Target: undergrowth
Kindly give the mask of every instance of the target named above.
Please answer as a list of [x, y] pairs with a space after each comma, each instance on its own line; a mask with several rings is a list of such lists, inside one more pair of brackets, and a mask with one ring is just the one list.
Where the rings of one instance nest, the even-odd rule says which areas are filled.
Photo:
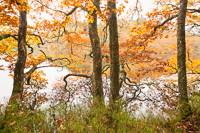
[[21, 108], [16, 105], [9, 105], [6, 110], [6, 113], [0, 115], [0, 133], [49, 133], [53, 132], [64, 133], [180, 133], [190, 131], [198, 131], [200, 123], [200, 93], [195, 93], [190, 99], [190, 103], [192, 108], [193, 114], [191, 117], [186, 120], [182, 121], [177, 117], [170, 119], [166, 119], [161, 116], [154, 116], [150, 115], [147, 117], [138, 119], [124, 111], [110, 111], [109, 108], [103, 106], [101, 107], [91, 107], [90, 109], [82, 107], [70, 110], [66, 110], [62, 105], [58, 105], [55, 107], [44, 111], [36, 110], [32, 111], [28, 109]]

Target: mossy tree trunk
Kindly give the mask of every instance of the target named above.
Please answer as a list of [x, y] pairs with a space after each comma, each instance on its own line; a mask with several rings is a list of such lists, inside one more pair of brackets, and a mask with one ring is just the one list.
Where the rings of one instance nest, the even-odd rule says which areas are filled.
[[178, 73], [178, 80], [179, 96], [179, 102], [180, 112], [182, 119], [184, 119], [188, 117], [191, 113], [191, 108], [189, 104], [187, 90], [187, 82], [186, 65], [186, 45], [185, 32], [186, 14], [187, 10], [187, 6], [188, 0], [180, 0], [180, 8], [177, 23], [178, 23], [177, 30], [177, 55]]
[[120, 83], [119, 80], [120, 65], [119, 56], [119, 48], [118, 33], [117, 16], [115, 10], [116, 12], [116, 0], [108, 0], [109, 20], [108, 18], [109, 34], [109, 40], [110, 58], [110, 63], [111, 67], [110, 72], [110, 81], [111, 79], [110, 88], [110, 104], [111, 106], [115, 104], [119, 98]]
[[89, 22], [89, 35], [92, 48], [93, 68], [92, 86], [93, 90], [94, 101], [98, 103], [94, 103], [96, 104], [104, 104], [103, 86], [102, 75], [102, 55], [101, 50], [100, 41], [98, 33], [97, 18], [97, 9], [99, 9], [100, 4], [100, 0], [94, 0], [94, 6], [96, 6], [96, 9], [91, 13], [93, 14], [88, 14], [92, 16], [93, 20], [92, 22]]
[[[27, 11], [20, 11], [19, 23], [18, 38], [18, 52], [17, 61], [15, 65], [14, 74], [14, 78], [13, 91], [12, 96], [14, 96], [16, 98], [17, 95], [17, 98], [22, 98], [23, 88], [25, 75], [24, 72], [27, 55], [26, 42], [27, 25]], [[14, 99], [17, 100], [21, 100], [19, 99]]]

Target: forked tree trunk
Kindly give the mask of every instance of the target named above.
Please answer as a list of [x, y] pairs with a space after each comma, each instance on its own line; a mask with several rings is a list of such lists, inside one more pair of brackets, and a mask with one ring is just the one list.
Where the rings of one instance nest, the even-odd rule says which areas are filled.
[[109, 32], [109, 40], [110, 58], [110, 69], [111, 67], [110, 74], [110, 81], [111, 79], [110, 88], [110, 105], [116, 104], [115, 103], [119, 98], [120, 83], [119, 78], [120, 69], [119, 54], [119, 48], [118, 33], [117, 16], [115, 10], [116, 12], [116, 0], [108, 0], [109, 20], [108, 18]]
[[178, 82], [179, 94], [179, 102], [180, 112], [182, 119], [184, 119], [191, 114], [191, 108], [189, 104], [187, 90], [187, 83], [186, 66], [186, 44], [185, 33], [185, 29], [187, 6], [187, 0], [180, 0], [180, 7], [179, 14], [177, 22], [178, 22], [177, 33], [177, 55], [178, 73]]
[[[92, 81], [93, 87], [92, 85], [93, 90], [93, 94], [95, 102], [99, 102], [95, 104], [97, 104], [102, 103], [100, 104], [104, 103], [103, 89], [102, 74], [102, 57], [101, 50], [100, 41], [98, 33], [97, 22], [97, 10], [94, 10], [92, 14], [90, 14], [93, 18], [93, 22], [89, 22], [89, 35], [92, 48], [93, 58], [93, 74]], [[99, 10], [100, 1], [101, 0], [94, 0], [94, 4]]]

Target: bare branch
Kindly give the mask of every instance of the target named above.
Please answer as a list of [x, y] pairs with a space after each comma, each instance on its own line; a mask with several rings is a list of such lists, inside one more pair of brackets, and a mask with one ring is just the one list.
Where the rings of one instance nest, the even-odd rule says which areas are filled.
[[[44, 45], [45, 44], [41, 36], [37, 34], [29, 34], [27, 35], [38, 37], [42, 45]], [[39, 47], [39, 44], [38, 45]]]
[[44, 4], [39, 0], [36, 0], [38, 3], [50, 10], [57, 12], [59, 12], [65, 15], [65, 16], [69, 16], [75, 12], [78, 7], [75, 7], [67, 13], [64, 11], [56, 9], [54, 9]]
[[67, 86], [67, 78], [72, 77], [79, 77], [88, 78], [86, 79], [91, 78], [91, 76], [83, 74], [67, 74], [63, 79], [63, 80], [65, 83], [64, 89], [66, 90]]
[[186, 9], [191, 13], [200, 13], [200, 9]]
[[154, 28], [154, 32], [156, 32], [158, 28], [162, 27], [163, 26], [168, 22], [176, 18], [177, 16], [178, 18], [178, 14], [174, 15], [168, 18], [164, 21], [155, 27]]
[[18, 35], [5, 34], [2, 35], [0, 35], [0, 41], [4, 39], [6, 39], [10, 37], [15, 38], [13, 39], [18, 40], [16, 36]]

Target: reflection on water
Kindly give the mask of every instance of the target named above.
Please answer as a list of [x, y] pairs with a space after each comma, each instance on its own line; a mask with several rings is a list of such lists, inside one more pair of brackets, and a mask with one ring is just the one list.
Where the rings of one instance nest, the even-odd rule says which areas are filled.
[[[174, 82], [177, 78], [177, 77], [176, 73], [175, 75], [167, 76], [160, 77], [160, 79], [154, 80], [150, 79], [146, 79], [146, 81], [141, 81], [140, 85], [141, 91], [142, 92], [139, 96], [140, 100], [134, 100], [127, 104], [127, 111], [134, 112], [135, 115], [139, 117], [140, 116], [142, 117], [146, 115], [150, 112], [151, 112], [155, 115], [162, 114], [162, 109], [167, 108], [169, 107], [167, 103], [167, 101], [163, 101], [163, 96], [171, 97], [172, 93], [175, 97], [177, 97], [175, 93], [174, 92], [177, 91], [177, 87], [172, 87], [174, 90], [173, 93], [168, 92], [167, 88], [164, 87], [167, 80], [174, 80]], [[62, 98], [57, 95], [61, 92], [56, 92], [53, 89], [54, 84], [60, 79], [69, 73], [69, 70], [63, 68], [55, 67], [46, 67], [41, 69], [39, 69], [43, 71], [48, 82], [47, 86], [43, 91], [54, 99], [57, 97]], [[86, 81], [84, 78], [79, 80], [74, 80], [68, 81], [68, 89], [72, 89], [71, 90], [70, 92], [74, 90], [74, 95], [70, 100], [74, 103], [78, 103], [82, 104], [86, 103], [85, 100], [86, 99], [91, 97], [88, 87], [84, 84]], [[8, 100], [11, 94], [13, 86], [13, 81], [12, 77], [9, 76], [9, 70], [0, 70], [0, 103], [6, 103]], [[131, 92], [132, 90], [123, 86], [120, 94], [123, 95], [124, 100], [132, 96], [134, 93]], [[109, 79], [108, 82], [104, 78], [104, 85], [105, 101], [108, 101], [109, 89]], [[51, 100], [50, 100], [44, 104], [43, 107], [47, 107], [51, 104]], [[200, 87], [199, 83], [200, 82], [196, 83], [195, 89], [199, 91]], [[0, 66], [3, 65], [1, 64], [6, 65], [6, 63], [1, 61], [0, 62]], [[45, 66], [49, 64], [45, 63], [44, 63], [40, 66]], [[63, 80], [59, 80], [60, 81], [62, 85], [63, 84]], [[172, 100], [170, 101], [173, 102], [172, 98], [168, 100]], [[63, 93], [67, 96], [66, 92]], [[146, 100], [145, 101], [146, 98], [150, 98]], [[188, 78], [190, 77], [188, 74]], [[132, 89], [134, 90], [134, 86]]]
[[9, 76], [9, 71], [7, 70], [4, 71], [0, 70], [0, 102], [1, 102], [5, 103], [8, 99], [10, 96], [12, 92], [13, 81], [12, 77]]
[[[9, 77], [9, 70], [0, 70], [0, 103], [6, 103], [8, 100], [12, 92], [13, 84], [13, 79], [10, 75]], [[45, 74], [46, 79], [47, 77], [48, 83], [46, 91], [51, 91], [51, 87], [54, 82], [58, 79], [69, 73], [70, 72], [66, 69], [62, 68], [50, 67], [45, 67], [47, 68], [43, 68], [39, 69], [42, 70]], [[2, 65], [6, 66], [7, 64], [6, 62], [2, 61], [0, 61], [0, 65]], [[40, 65], [44, 66], [43, 65], [47, 66], [46, 65], [48, 64], [44, 63]]]
[[[41, 69], [39, 69], [43, 71], [48, 82], [47, 88], [46, 88], [42, 91], [45, 91], [47, 94], [52, 96], [57, 95], [53, 90], [52, 86], [56, 81], [69, 73], [69, 70], [61, 68], [53, 67], [46, 67]], [[8, 100], [12, 92], [13, 85], [13, 81], [12, 77], [9, 76], [9, 70], [0, 70], [0, 102], [2, 103], [6, 103]], [[136, 110], [135, 113], [136, 116], [141, 116], [145, 115], [148, 111], [152, 111], [156, 114], [161, 111], [160, 110], [159, 108], [154, 108], [154, 104], [149, 101], [132, 101], [128, 107], [128, 108], [132, 110], [132, 109]], [[84, 95], [86, 95], [86, 88], [84, 87], [77, 87], [79, 88], [75, 94], [74, 99], [75, 103], [79, 102]], [[142, 90], [143, 90], [144, 93], [149, 95], [153, 97], [158, 96], [158, 92], [153, 89], [151, 89], [147, 86], [144, 86]], [[77, 82], [79, 81], [72, 81], [74, 82], [70, 84], [70, 88], [71, 87], [75, 86], [76, 89], [77, 85]], [[43, 107], [48, 107], [50, 103], [49, 102], [51, 101], [44, 103]], [[103, 87], [108, 89], [109, 85], [109, 83], [108, 83]], [[49, 64], [43, 63], [42, 66], [45, 66]], [[157, 103], [157, 105], [162, 106], [160, 105], [164, 103]], [[140, 106], [139, 107], [139, 108], [135, 106], [136, 105]], [[80, 83], [84, 82], [80, 80]], [[128, 97], [128, 91], [126, 94], [127, 94]], [[88, 92], [87, 95], [90, 95]], [[127, 89], [123, 88], [126, 90], [129, 90]], [[108, 99], [108, 95], [106, 98]], [[83, 79], [84, 81], [86, 80], [84, 79]], [[141, 97], [143, 97], [142, 94]], [[153, 107], [154, 109], [151, 108]]]

